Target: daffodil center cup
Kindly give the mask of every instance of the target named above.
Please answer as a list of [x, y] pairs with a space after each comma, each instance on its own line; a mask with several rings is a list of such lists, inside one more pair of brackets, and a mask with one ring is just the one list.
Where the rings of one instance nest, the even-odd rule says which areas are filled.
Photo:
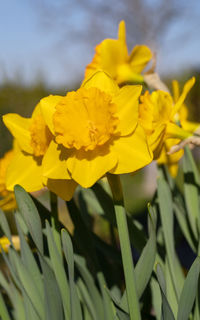
[[64, 147], [69, 148], [82, 149], [86, 151], [95, 149], [96, 147], [104, 144], [117, 134], [117, 126], [119, 121], [116, 115], [117, 107], [112, 101], [112, 97], [108, 94], [94, 87], [88, 89], [82, 88], [75, 92], [71, 92], [58, 103], [53, 118], [54, 128], [56, 136], [56, 142], [63, 145]]

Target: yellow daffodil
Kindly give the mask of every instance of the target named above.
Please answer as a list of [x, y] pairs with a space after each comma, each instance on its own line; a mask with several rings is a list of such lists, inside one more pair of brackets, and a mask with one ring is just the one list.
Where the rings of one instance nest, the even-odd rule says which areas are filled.
[[178, 170], [178, 163], [179, 161], [182, 157], [184, 153], [184, 150], [182, 149], [172, 154], [169, 154], [169, 152], [172, 146], [179, 144], [181, 140], [179, 139], [166, 139], [165, 141], [159, 157], [157, 160], [157, 162], [159, 165], [163, 164], [167, 165], [169, 171], [172, 177], [176, 177]]
[[[173, 146], [178, 145], [180, 144], [181, 140], [182, 139], [167, 139], [164, 143], [161, 153], [157, 161], [158, 164], [166, 164], [168, 167], [170, 173], [174, 178], [177, 174], [178, 170], [178, 162], [182, 157], [184, 153], [184, 152], [183, 148], [174, 153], [169, 153], [169, 152]], [[181, 126], [182, 129], [190, 133], [193, 133], [200, 125], [199, 123], [188, 121], [188, 109], [184, 102], [184, 100], [182, 100], [182, 104], [180, 104], [180, 107], [174, 115], [173, 121]], [[172, 83], [173, 96], [173, 100], [175, 104], [179, 101], [180, 95], [180, 91], [178, 82], [175, 79]], [[194, 81], [195, 80], [191, 80], [191, 86]], [[187, 85], [189, 83], [186, 83], [186, 87]], [[188, 87], [189, 89], [189, 84]]]
[[10, 191], [6, 188], [6, 175], [7, 169], [13, 157], [14, 152], [15, 151], [11, 150], [7, 152], [6, 152], [3, 158], [0, 159], [0, 208], [5, 211], [7, 211], [12, 210], [16, 208], [16, 203], [14, 195], [14, 193]]
[[120, 89], [115, 82], [108, 75], [100, 71], [94, 74], [82, 84], [81, 88], [74, 92], [69, 92], [65, 97], [61, 97], [57, 103], [52, 103], [53, 96], [49, 96], [41, 101], [41, 108], [46, 122], [51, 133], [54, 137], [51, 142], [43, 160], [43, 175], [48, 178], [53, 179], [73, 179], [83, 187], [87, 188], [91, 186], [108, 172], [115, 174], [119, 174], [133, 172], [143, 167], [151, 162], [152, 158], [152, 154], [148, 147], [145, 134], [143, 129], [138, 122], [138, 100], [142, 87], [140, 86], [126, 86]]
[[[187, 131], [193, 133], [200, 125], [200, 123], [195, 122], [191, 121], [188, 120], [189, 116], [189, 114], [188, 107], [183, 103], [177, 114], [176, 113], [174, 121], [179, 121], [181, 125], [182, 128]], [[173, 98], [175, 103], [177, 102], [180, 96], [180, 90], [178, 81], [174, 80], [172, 83]]]
[[141, 98], [141, 102], [140, 106], [139, 111], [140, 122], [144, 129], [148, 137], [148, 141], [151, 148], [154, 154], [154, 159], [158, 159], [166, 139], [184, 139], [190, 137], [191, 133], [185, 130], [178, 125], [175, 120], [177, 115], [180, 111], [185, 99], [187, 94], [194, 84], [196, 79], [192, 78], [185, 85], [182, 93], [175, 102], [172, 97], [169, 93], [159, 90], [155, 91], [151, 94], [147, 91]]
[[[1, 248], [6, 252], [8, 252], [8, 250], [11, 244], [9, 240], [6, 236], [4, 236], [0, 238], [0, 251], [1, 253]], [[15, 235], [13, 236], [12, 237], [12, 243], [16, 250], [19, 250], [20, 248], [20, 241], [19, 236]]]
[[96, 48], [96, 52], [92, 61], [86, 68], [85, 75], [86, 78], [96, 71], [98, 70], [102, 70], [106, 72], [119, 84], [126, 82], [139, 83], [143, 83], [144, 79], [141, 73], [147, 65], [152, 58], [152, 54], [150, 50], [147, 46], [143, 45], [138, 45], [134, 47], [130, 55], [128, 54], [128, 50], [126, 42], [126, 37], [125, 22], [121, 21], [119, 25], [118, 39], [106, 39], [99, 44]]
[[8, 248], [10, 247], [10, 242], [8, 238], [4, 236], [0, 238], [0, 253], [2, 248], [5, 252], [8, 252]]
[[[55, 184], [53, 180], [42, 177], [42, 163], [43, 157], [48, 148], [53, 136], [45, 122], [41, 112], [41, 101], [36, 107], [31, 118], [25, 118], [15, 114], [8, 114], [3, 117], [3, 121], [14, 137], [17, 145], [13, 158], [8, 168], [6, 178], [6, 185], [8, 190], [12, 190], [16, 184], [20, 184], [26, 191], [31, 192], [37, 191], [46, 186], [53, 191], [65, 199], [65, 189], [69, 189], [67, 194], [73, 194], [76, 184], [73, 180], [66, 180], [63, 184], [63, 180]], [[51, 103], [57, 103], [61, 97], [55, 96], [51, 98]]]

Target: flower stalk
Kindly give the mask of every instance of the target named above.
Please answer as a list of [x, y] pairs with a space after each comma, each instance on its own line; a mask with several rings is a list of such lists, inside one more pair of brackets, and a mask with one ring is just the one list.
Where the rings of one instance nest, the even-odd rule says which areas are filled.
[[119, 175], [107, 174], [107, 178], [112, 192], [114, 204], [117, 225], [119, 236], [121, 250], [123, 266], [125, 278], [127, 297], [130, 315], [130, 320], [140, 320], [141, 318], [138, 298], [137, 294], [134, 267], [131, 248], [127, 223], [126, 214], [124, 206], [123, 193]]

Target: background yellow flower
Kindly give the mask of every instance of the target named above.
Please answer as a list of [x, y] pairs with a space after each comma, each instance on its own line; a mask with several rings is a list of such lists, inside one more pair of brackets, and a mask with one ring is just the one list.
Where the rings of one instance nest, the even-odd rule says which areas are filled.
[[112, 78], [116, 80], [118, 84], [125, 82], [142, 82], [144, 81], [143, 77], [141, 73], [147, 65], [151, 59], [152, 55], [151, 50], [147, 46], [143, 45], [138, 45], [134, 47], [130, 55], [128, 54], [128, 50], [126, 42], [126, 37], [125, 22], [121, 21], [119, 25], [118, 38], [117, 40], [111, 39], [106, 39], [101, 42], [96, 48], [96, 52], [92, 61], [86, 68], [85, 75], [86, 78], [96, 71], [98, 70], [102, 70], [108, 73]]

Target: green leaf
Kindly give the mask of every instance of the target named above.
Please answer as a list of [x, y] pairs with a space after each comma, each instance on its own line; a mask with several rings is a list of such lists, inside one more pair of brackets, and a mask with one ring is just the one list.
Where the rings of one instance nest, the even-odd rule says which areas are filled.
[[191, 228], [196, 239], [198, 239], [198, 227], [197, 229], [198, 223], [200, 228], [199, 217], [199, 197], [198, 193], [199, 185], [199, 176], [198, 171], [194, 162], [191, 152], [188, 147], [186, 149], [185, 147], [185, 152], [183, 160], [184, 182], [184, 192], [188, 217], [190, 222]]
[[0, 293], [0, 316], [2, 320], [11, 320], [10, 316], [9, 315], [8, 311], [3, 298], [1, 292]]
[[70, 310], [70, 296], [69, 285], [66, 277], [66, 273], [64, 267], [62, 257], [59, 252], [51, 229], [49, 224], [47, 220], [46, 223], [46, 230], [48, 246], [49, 250], [50, 258], [54, 272], [60, 291], [62, 299], [65, 316], [67, 319], [70, 318], [71, 311]]
[[86, 266], [85, 259], [77, 255], [74, 255], [75, 262], [76, 266], [82, 277], [87, 288], [88, 293], [93, 302], [93, 303], [95, 306], [95, 312], [96, 316], [95, 317], [100, 320], [103, 319], [104, 319], [104, 310], [102, 301], [101, 296], [90, 273]]
[[152, 305], [154, 312], [155, 310], [156, 319], [159, 320], [161, 319], [161, 315], [162, 301], [161, 293], [158, 282], [156, 281], [154, 277], [152, 277], [151, 280], [150, 284], [151, 288], [152, 296]]
[[175, 252], [174, 241], [174, 219], [173, 215], [172, 196], [169, 187], [167, 183], [163, 178], [158, 178], [158, 197], [160, 213], [163, 232], [165, 244], [167, 255], [169, 262], [169, 266], [172, 279], [174, 288], [176, 293], [176, 297], [177, 301], [178, 301], [183, 285], [184, 280], [184, 276], [182, 270], [180, 266]]
[[25, 309], [26, 319], [31, 320], [39, 320], [44, 319], [40, 317], [35, 309], [35, 307], [34, 307], [25, 290], [24, 289], [22, 290], [24, 303]]
[[32, 238], [40, 252], [43, 253], [43, 242], [42, 227], [40, 217], [38, 213], [37, 209], [33, 201], [26, 191], [20, 186], [16, 185], [14, 189], [17, 203], [20, 213], [21, 213], [26, 224], [32, 237]]
[[30, 272], [22, 262], [20, 258], [16, 252], [11, 247], [9, 250], [10, 255], [12, 258], [15, 264], [17, 275], [22, 287], [24, 290], [27, 296], [30, 300], [34, 307], [36, 312], [40, 318], [44, 318], [44, 298], [41, 294], [37, 287], [33, 278]]
[[188, 221], [185, 210], [181, 203], [179, 198], [175, 197], [173, 205], [175, 214], [178, 221], [180, 227], [183, 233], [183, 234], [187, 241], [194, 253], [196, 252], [196, 248], [194, 243], [194, 239], [193, 238], [190, 230]]
[[10, 295], [13, 306], [14, 311], [13, 309], [14, 319], [17, 320], [26, 320], [25, 311], [24, 301], [22, 296], [21, 292], [19, 292], [14, 283], [10, 280], [10, 287], [11, 295]]
[[156, 227], [154, 223], [154, 216], [155, 214], [152, 207], [149, 204], [149, 222], [150, 236], [148, 241], [143, 250], [135, 268], [136, 285], [137, 289], [138, 297], [141, 297], [148, 283], [152, 273], [154, 265], [156, 254], [156, 236], [155, 229]]
[[6, 218], [4, 213], [0, 208], [0, 225], [6, 237], [9, 239], [10, 243], [12, 243], [12, 237], [10, 229]]
[[25, 222], [23, 219], [22, 215], [17, 211], [15, 213], [15, 220], [17, 216], [18, 222], [23, 233], [23, 234], [28, 235], [29, 231]]
[[0, 316], [2, 320], [11, 320], [11, 319], [10, 317], [4, 301], [2, 295], [0, 291]]
[[71, 320], [83, 319], [82, 318], [81, 306], [76, 289], [76, 287], [74, 281], [74, 257], [72, 243], [69, 235], [65, 229], [62, 229], [62, 233], [61, 233], [63, 248], [64, 254], [67, 262], [68, 268], [69, 280], [70, 290], [70, 294], [71, 314]]
[[106, 290], [107, 285], [103, 274], [100, 270], [97, 274], [97, 276], [101, 291], [103, 299], [104, 314], [104, 318], [105, 320], [109, 320], [114, 318], [114, 310], [112, 300], [109, 294], [108, 295], [108, 290]]
[[175, 320], [174, 316], [168, 301], [166, 297], [166, 287], [164, 275], [162, 270], [159, 264], [157, 264], [157, 268], [156, 268], [158, 280], [160, 287], [162, 298], [162, 319], [165, 320]]
[[[103, 217], [107, 220], [114, 226], [116, 227], [116, 221], [114, 207], [112, 199], [108, 193], [103, 188], [99, 183], [96, 183], [92, 188], [98, 200], [101, 207], [102, 207], [103, 211], [104, 212]], [[142, 226], [138, 227], [138, 224], [127, 215], [127, 220], [129, 232], [130, 240], [133, 246], [140, 252], [141, 252], [146, 243], [146, 241], [142, 227]]]
[[6, 279], [1, 271], [0, 272], [0, 284], [4, 289], [10, 300], [12, 304], [14, 309], [13, 312], [15, 316], [15, 320], [25, 320], [25, 312], [21, 294], [19, 292], [16, 288], [12, 281], [12, 279], [9, 279], [9, 283]]
[[195, 299], [197, 291], [199, 275], [200, 271], [200, 257], [197, 257], [193, 263], [187, 275], [182, 292], [181, 293], [179, 304], [177, 320], [188, 320], [189, 315], [192, 309]]
[[48, 264], [44, 258], [45, 257], [40, 254], [39, 253], [39, 257], [42, 269], [43, 275], [44, 288], [45, 296], [45, 319], [48, 320], [56, 320], [54, 319], [64, 320], [64, 318], [62, 302], [60, 291], [53, 271]]
[[19, 216], [16, 216], [15, 218], [18, 232], [20, 240], [20, 244], [21, 258], [22, 262], [27, 269], [30, 273], [31, 277], [36, 285], [39, 292], [41, 298], [44, 299], [44, 292], [42, 280], [42, 277], [38, 266], [32, 252], [25, 239], [21, 229], [20, 227], [20, 223]]
[[177, 315], [178, 307], [178, 302], [177, 302], [175, 289], [173, 283], [173, 279], [172, 279], [170, 270], [169, 265], [168, 257], [166, 257], [166, 260], [164, 268], [165, 272], [166, 290], [166, 296], [167, 298], [174, 315]]
[[[96, 320], [103, 319], [98, 316], [96, 311], [95, 308], [95, 304], [93, 300], [90, 296], [86, 286], [80, 277], [77, 281], [77, 286], [82, 297], [83, 301], [84, 304], [86, 305], [89, 312], [93, 320]], [[110, 320], [112, 320], [111, 318]]]
[[[8, 256], [4, 251], [3, 249], [1, 252], [1, 253], [5, 262], [6, 266], [8, 267], [9, 271], [10, 272], [13, 279], [17, 286], [21, 289], [21, 284], [17, 276], [17, 273], [14, 261], [13, 262], [13, 258], [11, 254], [11, 250], [8, 251]], [[13, 250], [15, 250], [14, 247]]]

